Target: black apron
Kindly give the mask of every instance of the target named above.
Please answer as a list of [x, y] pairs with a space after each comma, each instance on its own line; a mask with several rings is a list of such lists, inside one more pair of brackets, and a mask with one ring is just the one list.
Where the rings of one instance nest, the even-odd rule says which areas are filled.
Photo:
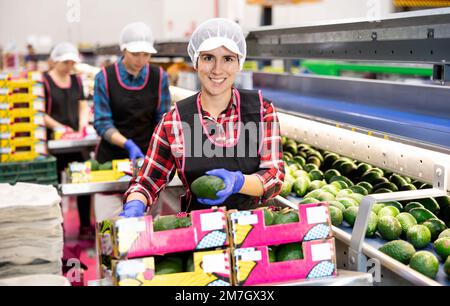
[[70, 127], [75, 131], [77, 131], [79, 127], [79, 110], [80, 100], [84, 99], [83, 89], [76, 75], [71, 75], [71, 86], [68, 88], [62, 88], [56, 85], [56, 84], [47, 72], [43, 74], [44, 78], [46, 98], [47, 104], [46, 108], [47, 114], [59, 122]]
[[[261, 141], [262, 131], [261, 116], [263, 109], [263, 105], [258, 93], [259, 92], [239, 90], [240, 98], [240, 107], [241, 123], [249, 129], [242, 128], [236, 145], [228, 148], [216, 145], [208, 138], [201, 126], [202, 115], [199, 111], [197, 102], [198, 94], [177, 103], [176, 105], [180, 118], [183, 123], [183, 134], [185, 150], [185, 154], [183, 164], [184, 170], [181, 174], [185, 182], [190, 186], [194, 180], [203, 175], [210, 170], [223, 168], [232, 171], [240, 171], [244, 174], [252, 174], [258, 171], [260, 163], [259, 148]], [[233, 194], [224, 203], [217, 206], [225, 206], [229, 209], [235, 209], [244, 210], [256, 208], [259, 204], [259, 198], [241, 194]], [[196, 197], [190, 192], [182, 198], [182, 210], [189, 212], [193, 210], [206, 209], [211, 208], [211, 206], [198, 203]], [[204, 148], [211, 148], [211, 150], [198, 149], [198, 145], [204, 145]], [[209, 135], [214, 135], [215, 131], [208, 131]], [[222, 155], [212, 154], [213, 152], [221, 154]], [[199, 141], [194, 138], [199, 136]], [[199, 127], [203, 133], [199, 133]], [[187, 130], [188, 125], [191, 131]]]
[[[156, 66], [150, 65], [145, 68], [149, 67], [148, 78], [142, 88], [125, 88], [119, 81], [118, 63], [106, 67], [106, 75], [113, 122], [118, 131], [127, 139], [132, 139], [145, 155], [146, 154], [150, 140], [155, 128], [154, 113], [160, 101], [160, 91], [161, 77], [160, 68]], [[111, 144], [107, 141], [102, 139], [98, 148], [97, 155], [97, 160], [101, 163], [117, 159], [125, 159], [129, 157], [127, 150]]]

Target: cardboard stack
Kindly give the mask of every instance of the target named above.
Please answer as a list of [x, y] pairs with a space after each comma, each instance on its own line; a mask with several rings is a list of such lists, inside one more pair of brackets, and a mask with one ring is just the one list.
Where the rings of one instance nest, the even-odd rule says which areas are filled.
[[62, 214], [60, 206], [61, 199], [55, 187], [23, 183], [19, 183], [13, 186], [8, 184], [0, 184], [0, 278], [37, 274], [61, 274], [61, 261], [63, 250], [63, 243]]

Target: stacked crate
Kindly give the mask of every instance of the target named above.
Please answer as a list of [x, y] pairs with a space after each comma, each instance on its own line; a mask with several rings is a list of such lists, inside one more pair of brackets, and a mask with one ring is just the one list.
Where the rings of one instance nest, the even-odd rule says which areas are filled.
[[39, 157], [47, 156], [46, 139], [46, 131], [44, 125], [44, 117], [45, 107], [42, 83], [37, 82], [30, 79], [12, 79], [11, 75], [7, 74], [0, 74], [0, 162], [14, 162], [31, 161]]
[[[297, 210], [292, 210], [279, 220], [289, 220], [288, 223], [282, 222], [274, 222], [272, 211], [265, 208], [246, 211], [229, 211], [228, 216], [232, 247], [232, 256], [234, 275], [234, 283], [239, 286], [272, 284], [309, 279], [336, 276], [336, 268], [335, 243], [332, 233], [331, 221], [327, 203], [300, 204]], [[283, 260], [279, 255], [282, 249], [284, 253]], [[277, 213], [279, 218], [284, 212], [283, 210]], [[278, 254], [272, 253], [273, 248]]]
[[[117, 286], [128, 286], [132, 285], [145, 286], [231, 286], [233, 277], [232, 272], [227, 221], [225, 209], [215, 207], [211, 209], [193, 211], [189, 216], [165, 216], [155, 221], [150, 215], [140, 218], [123, 218], [99, 223], [97, 229], [99, 259], [101, 278], [107, 278], [112, 277], [112, 283]], [[185, 265], [184, 269], [175, 273], [168, 265]], [[174, 222], [184, 224], [167, 229]], [[166, 225], [161, 229], [161, 223]], [[184, 263], [180, 261], [184, 259]]]

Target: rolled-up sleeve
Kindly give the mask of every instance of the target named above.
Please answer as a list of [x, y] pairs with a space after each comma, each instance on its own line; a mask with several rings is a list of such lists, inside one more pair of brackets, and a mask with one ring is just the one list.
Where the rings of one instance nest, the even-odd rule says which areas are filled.
[[263, 203], [275, 197], [280, 193], [284, 178], [284, 163], [282, 159], [283, 154], [282, 149], [279, 122], [275, 108], [272, 103], [265, 101], [264, 104], [264, 133], [263, 142], [260, 154], [260, 161], [259, 170], [256, 174], [263, 184], [264, 189], [264, 193], [261, 199]]

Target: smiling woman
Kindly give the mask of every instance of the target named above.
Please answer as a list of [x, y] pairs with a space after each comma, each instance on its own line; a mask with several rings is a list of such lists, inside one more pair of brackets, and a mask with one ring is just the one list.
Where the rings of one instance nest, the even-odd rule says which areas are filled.
[[224, 47], [219, 47], [213, 50], [201, 53], [199, 57], [197, 67], [198, 75], [202, 88], [202, 105], [205, 111], [207, 111], [215, 118], [226, 108], [231, 98], [231, 89], [235, 81], [237, 73], [240, 71], [239, 66], [238, 56]]
[[[229, 209], [251, 209], [276, 196], [280, 191], [284, 176], [278, 118], [272, 103], [263, 97], [261, 92], [240, 90], [233, 87], [236, 76], [242, 68], [246, 55], [246, 45], [245, 38], [239, 25], [229, 20], [218, 18], [209, 20], [200, 25], [193, 34], [188, 45], [188, 51], [201, 83], [201, 91], [195, 95], [176, 103], [175, 108], [166, 114], [153, 135], [145, 162], [138, 176], [132, 183], [124, 198], [125, 202], [123, 216], [128, 217], [143, 216], [147, 207], [154, 204], [158, 195], [164, 188], [176, 169], [186, 189], [186, 193], [182, 200], [182, 210], [188, 211], [208, 208], [212, 205], [224, 205]], [[190, 191], [193, 181], [205, 175], [216, 176], [224, 181], [225, 188], [217, 192], [215, 200], [198, 198]], [[247, 134], [248, 127], [254, 128]], [[200, 139], [202, 143], [197, 143], [195, 139]], [[218, 154], [210, 156], [211, 151]], [[197, 154], [191, 154], [194, 148]]]

